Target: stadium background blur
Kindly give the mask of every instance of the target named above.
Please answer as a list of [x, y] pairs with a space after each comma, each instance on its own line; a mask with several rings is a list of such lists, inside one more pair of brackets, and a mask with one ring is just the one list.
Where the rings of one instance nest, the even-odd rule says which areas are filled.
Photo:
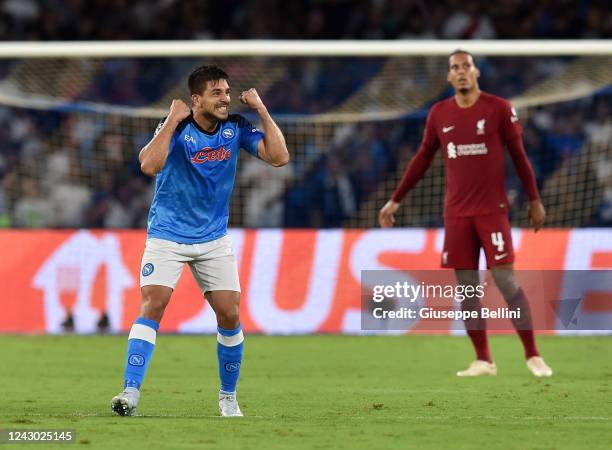
[[[141, 174], [136, 156], [174, 96], [186, 96], [184, 75], [195, 65], [211, 60], [228, 68], [236, 92], [247, 86], [257, 87], [267, 105], [285, 131], [293, 157], [290, 166], [277, 171], [243, 158], [231, 210], [231, 226], [301, 228], [374, 227], [377, 208], [385, 201], [419, 143], [428, 106], [451, 93], [445, 83], [445, 57], [367, 58], [311, 58], [153, 58], [57, 60], [5, 60], [0, 74], [0, 225], [13, 228], [144, 228], [154, 182]], [[201, 2], [164, 0], [156, 2], [96, 1], [43, 2], [6, 0], [0, 3], [0, 40], [181, 39], [519, 39], [609, 38], [612, 34], [612, 20], [605, 1], [528, 2], [507, 0], [494, 3], [445, 1], [431, 5], [418, 1]], [[607, 58], [569, 57], [477, 57], [483, 89], [513, 100], [523, 122], [525, 144], [549, 213], [548, 227], [603, 227], [612, 225], [612, 164], [610, 156], [612, 90]], [[403, 226], [440, 227], [444, 178], [439, 155], [432, 171], [412, 194], [398, 221]], [[507, 182], [514, 226], [526, 226], [524, 193], [511, 167]], [[573, 87], [587, 85], [579, 94], [563, 97]], [[154, 112], [139, 116], [140, 108], [151, 108]], [[244, 112], [235, 101], [234, 112]]]

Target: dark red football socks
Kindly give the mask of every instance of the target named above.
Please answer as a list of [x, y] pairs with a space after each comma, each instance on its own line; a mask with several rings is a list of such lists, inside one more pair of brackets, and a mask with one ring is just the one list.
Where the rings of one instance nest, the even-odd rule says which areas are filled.
[[483, 360], [488, 362], [492, 362], [488, 344], [488, 339], [486, 330], [469, 330], [468, 328], [467, 333], [474, 347], [476, 354], [476, 358], [479, 360]]
[[513, 319], [512, 322], [515, 329], [524, 347], [526, 359], [536, 356], [540, 356], [536, 346], [535, 339], [531, 317], [531, 313], [528, 301], [522, 289], [519, 289], [515, 295], [510, 298], [506, 299], [508, 305], [511, 310], [515, 310], [520, 308], [521, 314], [519, 319]]
[[467, 300], [466, 298], [461, 305], [463, 311], [479, 311], [478, 318], [472, 318], [464, 321], [467, 333], [472, 343], [476, 353], [476, 358], [479, 360], [483, 360], [489, 362], [493, 362], [490, 353], [486, 328], [486, 321], [482, 318], [480, 313], [482, 306], [479, 300], [475, 299]]

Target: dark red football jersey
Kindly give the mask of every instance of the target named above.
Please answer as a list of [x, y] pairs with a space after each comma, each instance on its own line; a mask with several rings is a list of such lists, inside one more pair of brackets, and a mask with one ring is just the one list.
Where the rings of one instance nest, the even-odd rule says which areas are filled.
[[508, 202], [505, 190], [504, 149], [508, 147], [522, 182], [531, 200], [538, 199], [538, 194], [534, 175], [525, 153], [521, 138], [522, 129], [515, 111], [506, 100], [482, 91], [475, 104], [467, 108], [460, 108], [453, 97], [436, 103], [431, 109], [427, 119], [423, 140], [421, 146], [409, 166], [400, 184], [392, 197], [394, 201], [400, 201], [409, 189], [422, 177], [438, 149], [442, 149], [445, 161], [446, 182], [445, 215], [451, 217], [487, 215], [508, 211]]

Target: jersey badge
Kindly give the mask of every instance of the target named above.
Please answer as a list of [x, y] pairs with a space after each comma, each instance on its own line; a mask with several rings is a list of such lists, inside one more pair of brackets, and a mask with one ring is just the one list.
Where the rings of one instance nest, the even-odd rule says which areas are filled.
[[485, 124], [486, 120], [485, 119], [482, 119], [478, 120], [476, 125], [477, 131], [477, 135], [484, 135], [485, 133]]

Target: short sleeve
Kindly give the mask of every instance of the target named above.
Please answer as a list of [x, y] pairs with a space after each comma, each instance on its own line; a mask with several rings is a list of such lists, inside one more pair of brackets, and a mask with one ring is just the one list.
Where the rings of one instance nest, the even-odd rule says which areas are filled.
[[509, 142], [522, 134], [522, 128], [517, 114], [515, 108], [512, 107], [510, 103], [506, 101], [502, 101], [499, 108], [500, 132], [505, 142]]
[[159, 133], [165, 122], [166, 118], [167, 117], [163, 117], [159, 122], [154, 132], [153, 137], [154, 137]]
[[258, 157], [258, 153], [257, 148], [258, 144], [264, 136], [264, 133], [262, 132], [249, 122], [248, 120], [241, 116], [239, 116], [238, 124], [239, 128], [240, 136], [240, 147], [244, 149], [253, 156]]

